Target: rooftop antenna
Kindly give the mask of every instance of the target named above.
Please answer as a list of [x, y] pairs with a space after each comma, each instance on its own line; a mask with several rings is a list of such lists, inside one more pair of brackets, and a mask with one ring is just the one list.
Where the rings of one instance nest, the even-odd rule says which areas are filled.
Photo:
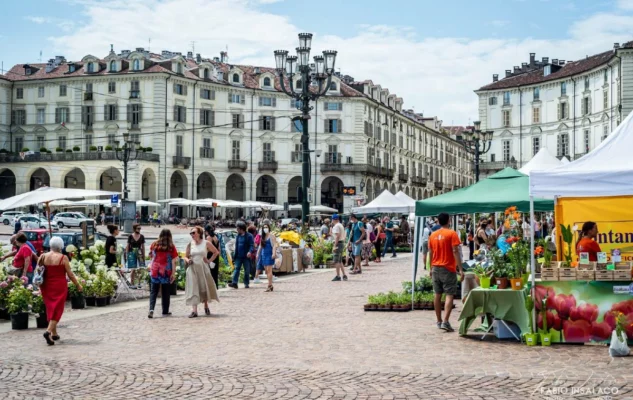
[[191, 43], [192, 53], [195, 54], [195, 45], [196, 41], [191, 41]]
[[41, 64], [42, 60], [42, 50], [40, 50], [39, 57], [39, 61]]
[[148, 52], [152, 51], [150, 50], [151, 48], [151, 38], [149, 38], [148, 41]]

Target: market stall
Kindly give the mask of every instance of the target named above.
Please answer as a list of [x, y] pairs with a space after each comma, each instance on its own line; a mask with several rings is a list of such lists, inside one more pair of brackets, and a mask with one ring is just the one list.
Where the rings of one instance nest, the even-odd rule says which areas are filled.
[[[554, 198], [557, 233], [556, 244], [559, 262], [543, 266], [541, 280], [535, 282], [537, 298], [546, 298], [547, 320], [552, 319], [557, 336], [553, 339], [568, 342], [604, 341], [610, 339], [619, 315], [626, 320], [626, 332], [630, 341], [633, 337], [633, 286], [631, 282], [631, 262], [633, 255], [633, 211], [630, 206], [633, 199], [633, 160], [629, 154], [633, 141], [633, 113], [629, 115], [613, 133], [593, 151], [579, 159], [548, 171], [531, 171], [530, 176], [530, 196]], [[599, 233], [596, 240], [601, 249], [597, 262], [588, 262], [575, 253], [575, 246], [579, 238], [580, 228], [585, 221], [597, 222]], [[534, 272], [540, 260], [532, 256], [531, 267]]]
[[561, 165], [564, 165], [563, 161], [558, 159], [551, 154], [547, 148], [543, 147], [539, 151], [532, 159], [521, 168], [518, 171], [528, 176], [531, 171], [535, 171], [550, 170]]

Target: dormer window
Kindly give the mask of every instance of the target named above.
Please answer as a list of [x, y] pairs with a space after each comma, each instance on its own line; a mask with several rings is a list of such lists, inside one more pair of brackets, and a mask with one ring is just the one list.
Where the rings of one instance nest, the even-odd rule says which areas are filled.
[[176, 72], [179, 74], [183, 74], [183, 67], [181, 63], [177, 63], [176, 66]]
[[26, 67], [25, 70], [25, 75], [31, 75], [32, 73], [32, 69], [30, 67]]
[[75, 64], [70, 63], [68, 67], [69, 67], [69, 73], [75, 72], [76, 69]]
[[240, 83], [240, 77], [238, 73], [234, 73], [232, 77], [232, 82], [235, 83]]
[[117, 65], [115, 60], [112, 60], [110, 63], [110, 72], [116, 72], [117, 70]]
[[335, 82], [331, 82], [329, 90], [334, 91], [338, 90], [337, 87], [337, 83]]
[[269, 77], [265, 77], [263, 81], [263, 86], [266, 87], [271, 87], [271, 79]]
[[210, 79], [210, 73], [208, 68], [205, 68], [203, 74], [204, 79]]
[[94, 71], [94, 64], [91, 62], [86, 65], [86, 72], [89, 73], [93, 73]]
[[133, 62], [133, 70], [135, 71], [139, 71], [141, 69], [140, 66], [140, 60], [138, 59], [134, 59]]

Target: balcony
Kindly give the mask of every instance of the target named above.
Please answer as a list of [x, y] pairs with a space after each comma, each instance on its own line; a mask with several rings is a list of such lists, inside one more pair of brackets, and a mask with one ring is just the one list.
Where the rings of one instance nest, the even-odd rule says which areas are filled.
[[294, 163], [301, 163], [302, 161], [302, 152], [298, 151], [295, 151], [291, 152], [291, 162]]
[[245, 171], [247, 168], [247, 161], [237, 160], [228, 160], [228, 169], [231, 170], [238, 170]]
[[131, 90], [130, 93], [130, 99], [140, 99], [140, 90]]
[[411, 182], [413, 185], [426, 186], [427, 182], [427, 178], [422, 176], [421, 176], [416, 175], [411, 177]]
[[258, 162], [258, 168], [260, 172], [265, 171], [269, 171], [276, 172], [276, 171], [278, 167], [278, 162], [274, 160], [270, 160], [266, 161]]
[[190, 168], [191, 162], [191, 157], [175, 156], [173, 156], [172, 163], [174, 167], [180, 167], [186, 169]]
[[442, 190], [444, 187], [443, 182], [436, 181], [435, 183], [434, 181], [434, 185], [435, 189]]
[[404, 183], [408, 182], [409, 176], [409, 175], [403, 172], [400, 172], [398, 175], [398, 179], [399, 181]]
[[507, 167], [513, 168], [517, 169], [517, 163], [515, 159], [510, 161], [501, 161], [485, 162], [481, 162], [479, 165], [480, 171], [499, 171]]
[[[23, 160], [18, 154], [12, 154], [0, 153], [0, 163], [5, 163], [42, 162], [71, 161], [111, 160], [117, 160], [115, 151], [96, 151], [94, 152], [76, 152], [68, 153], [64, 152], [48, 153], [35, 153], [30, 155], [26, 155]], [[147, 153], [140, 152], [137, 156], [136, 160], [144, 161], [159, 162], [159, 154]]]
[[213, 159], [215, 158], [215, 153], [213, 148], [201, 147], [200, 150], [200, 158]]
[[84, 95], [84, 101], [92, 101], [93, 99], [93, 93], [91, 92], [85, 92]]
[[333, 160], [327, 160], [326, 162], [322, 163], [320, 168], [322, 173], [335, 172], [345, 173], [343, 172], [359, 173], [391, 179], [393, 178], [394, 170], [383, 167], [378, 167], [373, 165], [353, 163], [330, 162]]

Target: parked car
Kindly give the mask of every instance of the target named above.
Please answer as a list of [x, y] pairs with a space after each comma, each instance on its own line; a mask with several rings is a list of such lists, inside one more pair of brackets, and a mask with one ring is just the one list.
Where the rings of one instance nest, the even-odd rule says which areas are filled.
[[[49, 230], [49, 223], [46, 218], [41, 217], [36, 215], [31, 215], [26, 214], [15, 217], [12, 225], [15, 226], [16, 221], [20, 221], [23, 230], [26, 229], [44, 229]], [[55, 231], [59, 229], [56, 224], [52, 223], [51, 228]]]
[[87, 221], [94, 221], [83, 214], [79, 212], [63, 212], [55, 215], [52, 222], [60, 228], [69, 227], [79, 227], [82, 222]]
[[24, 212], [20, 211], [4, 211], [0, 216], [0, 220], [2, 220], [3, 224], [6, 225], [13, 225], [15, 217], [18, 216], [25, 214]]
[[34, 246], [38, 255], [44, 251], [44, 244], [46, 236], [48, 236], [48, 229], [41, 229], [27, 229], [22, 231], [26, 236], [27, 240]]
[[[65, 249], [68, 245], [72, 244], [79, 250], [84, 249], [83, 242], [83, 232], [78, 232], [69, 231], [65, 232], [54, 232], [53, 237], [61, 237], [64, 243], [64, 248], [62, 253], [66, 255]], [[48, 232], [45, 232], [43, 244], [43, 249], [46, 251], [50, 250], [50, 236]], [[87, 247], [94, 245], [94, 240], [87, 243]]]
[[231, 240], [236, 238], [237, 236], [237, 231], [235, 230], [226, 230], [221, 232], [217, 232], [216, 231], [217, 235], [221, 236], [223, 243], [226, 243]]

